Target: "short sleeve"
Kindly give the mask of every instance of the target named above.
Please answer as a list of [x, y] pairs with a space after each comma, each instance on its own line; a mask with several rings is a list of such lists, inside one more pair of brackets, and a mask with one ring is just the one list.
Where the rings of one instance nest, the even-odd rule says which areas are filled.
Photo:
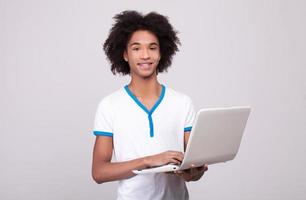
[[93, 134], [97, 136], [107, 136], [111, 137], [113, 136], [112, 117], [112, 112], [110, 106], [110, 105], [104, 98], [100, 103], [96, 112], [94, 124], [94, 127]]
[[192, 100], [188, 97], [186, 99], [186, 105], [185, 103], [186, 107], [185, 105], [186, 112], [184, 128], [184, 132], [188, 132], [191, 131], [193, 123], [195, 119], [195, 113], [193, 104]]

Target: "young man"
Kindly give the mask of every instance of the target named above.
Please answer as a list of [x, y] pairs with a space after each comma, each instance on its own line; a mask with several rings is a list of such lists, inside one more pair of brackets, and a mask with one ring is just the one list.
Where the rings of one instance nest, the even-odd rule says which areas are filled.
[[[172, 57], [178, 49], [179, 40], [173, 28], [165, 16], [152, 12], [144, 16], [135, 11], [124, 11], [114, 17], [115, 22], [104, 45], [104, 49], [111, 64], [111, 69], [114, 74], [119, 73], [132, 76], [129, 84], [104, 98], [100, 103], [96, 114], [94, 132], [96, 139], [93, 155], [92, 176], [97, 183], [119, 180], [118, 199], [123, 200], [127, 199], [140, 200], [151, 199], [184, 200], [189, 198], [185, 182], [199, 180], [207, 169], [207, 166], [199, 167], [173, 173], [162, 173], [139, 175], [135, 175], [132, 170], [158, 166], [170, 163], [180, 163], [184, 156], [184, 152], [195, 115], [192, 103], [189, 97], [159, 83], [157, 79], [157, 74], [166, 70], [171, 65]], [[117, 162], [111, 162], [113, 151], [116, 157]]]

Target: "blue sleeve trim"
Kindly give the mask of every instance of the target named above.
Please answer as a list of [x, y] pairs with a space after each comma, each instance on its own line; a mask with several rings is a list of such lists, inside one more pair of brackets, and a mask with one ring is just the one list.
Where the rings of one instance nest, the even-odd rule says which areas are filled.
[[113, 137], [113, 133], [109, 132], [96, 131], [92, 132], [95, 134], [93, 135], [100, 136], [106, 136]]
[[184, 128], [184, 132], [188, 132], [192, 130], [192, 126]]

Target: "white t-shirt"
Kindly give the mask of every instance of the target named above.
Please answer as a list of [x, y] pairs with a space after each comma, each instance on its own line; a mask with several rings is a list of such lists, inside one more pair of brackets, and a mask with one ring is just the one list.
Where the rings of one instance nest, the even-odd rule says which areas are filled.
[[[184, 132], [191, 130], [195, 115], [191, 99], [187, 96], [163, 85], [160, 97], [151, 110], [148, 110], [132, 93], [126, 86], [102, 99], [98, 107], [95, 119], [94, 133], [97, 137], [101, 135], [106, 136], [113, 137], [114, 153], [117, 161], [121, 162], [156, 154], [171, 150], [184, 152]], [[119, 184], [117, 200], [143, 200], [150, 199], [185, 200], [189, 198], [185, 182], [182, 178], [176, 175], [163, 173], [157, 173], [155, 174], [137, 175], [127, 179], [120, 180]]]

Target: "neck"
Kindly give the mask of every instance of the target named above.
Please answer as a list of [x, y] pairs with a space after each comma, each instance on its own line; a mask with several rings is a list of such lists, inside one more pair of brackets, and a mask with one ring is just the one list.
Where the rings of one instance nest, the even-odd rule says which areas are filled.
[[146, 79], [141, 79], [136, 77], [132, 77], [131, 81], [128, 86], [131, 89], [135, 96], [139, 96], [143, 98], [157, 97], [160, 95], [161, 89], [161, 85], [158, 81], [156, 76], [153, 76], [153, 77]]

